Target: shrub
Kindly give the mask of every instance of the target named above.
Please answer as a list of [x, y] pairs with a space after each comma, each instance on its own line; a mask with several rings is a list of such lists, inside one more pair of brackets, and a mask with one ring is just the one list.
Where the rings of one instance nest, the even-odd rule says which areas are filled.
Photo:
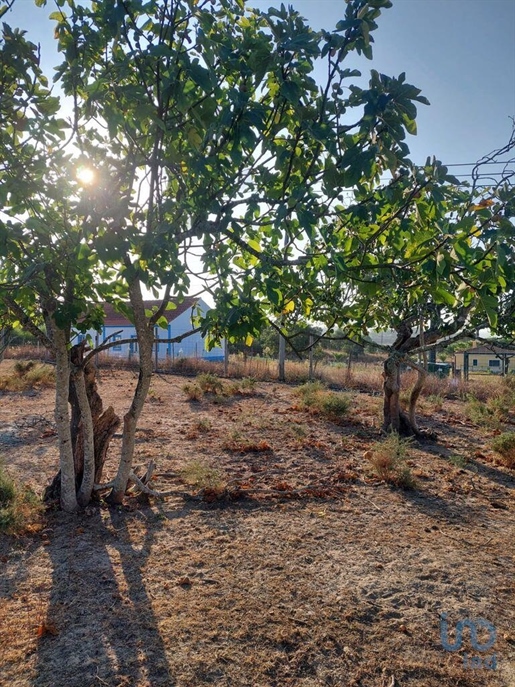
[[415, 488], [416, 483], [406, 462], [408, 455], [408, 450], [411, 443], [410, 439], [401, 439], [398, 434], [392, 433], [384, 440], [373, 445], [365, 456], [370, 460], [374, 472], [378, 478], [387, 483], [407, 489]]
[[493, 450], [501, 456], [501, 460], [504, 465], [510, 468], [515, 468], [515, 432], [507, 432], [498, 436], [493, 440], [492, 445]]
[[470, 420], [476, 424], [494, 429], [498, 429], [501, 425], [501, 423], [509, 420], [510, 414], [513, 404], [508, 395], [504, 394], [500, 396], [492, 396], [483, 402], [473, 397], [469, 397], [466, 407], [467, 414]]
[[207, 489], [223, 491], [226, 485], [226, 477], [223, 471], [214, 467], [206, 462], [201, 460], [192, 460], [183, 466], [179, 473], [184, 482], [199, 489]]
[[42, 510], [42, 505], [40, 501], [37, 497], [30, 489], [18, 486], [14, 481], [5, 471], [0, 463], [0, 532], [8, 534], [19, 534], [26, 530], [33, 528], [37, 521]]
[[37, 388], [52, 387], [55, 383], [55, 372], [53, 366], [31, 361], [17, 361], [14, 366], [12, 373], [0, 377], [0, 391], [25, 391]]
[[190, 401], [199, 401], [203, 399], [204, 394], [200, 386], [196, 383], [187, 383], [183, 385], [182, 389], [185, 394]]
[[328, 391], [323, 383], [319, 381], [312, 381], [303, 385], [296, 390], [296, 395], [300, 397], [300, 407], [314, 414], [322, 416], [334, 422], [340, 422], [348, 411], [350, 406], [350, 401], [348, 396], [342, 393]]
[[210, 373], [202, 373], [198, 375], [197, 374], [196, 383], [200, 388], [204, 394], [224, 395], [225, 391], [224, 383], [216, 374]]

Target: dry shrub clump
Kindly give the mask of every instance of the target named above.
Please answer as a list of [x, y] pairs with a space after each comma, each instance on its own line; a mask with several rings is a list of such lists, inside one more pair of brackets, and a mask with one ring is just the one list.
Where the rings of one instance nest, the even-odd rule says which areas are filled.
[[515, 383], [509, 376], [503, 379], [497, 380], [495, 384], [484, 384], [490, 394], [482, 399], [478, 397], [476, 390], [469, 397], [466, 406], [466, 411], [470, 420], [478, 425], [496, 429], [500, 428], [502, 424], [510, 421], [515, 410]]
[[227, 483], [227, 479], [223, 470], [217, 468], [202, 460], [191, 460], [183, 466], [179, 473], [181, 478], [185, 483], [194, 487], [199, 490], [206, 489], [222, 492], [225, 488]]
[[415, 481], [407, 464], [406, 463], [408, 456], [411, 440], [401, 438], [397, 433], [391, 433], [385, 440], [375, 443], [364, 456], [368, 458], [377, 477], [383, 481], [405, 489], [413, 489], [416, 485]]
[[260, 453], [272, 451], [272, 447], [267, 440], [249, 438], [242, 435], [239, 431], [232, 431], [222, 444], [223, 449], [229, 451], [237, 453]]
[[0, 391], [25, 391], [40, 388], [52, 387], [55, 383], [55, 373], [54, 369], [51, 365], [39, 363], [32, 361], [17, 361], [14, 365], [11, 373], [0, 376]]
[[183, 389], [189, 400], [195, 401], [199, 401], [205, 396], [209, 396], [216, 399], [221, 399], [237, 395], [250, 395], [255, 394], [256, 380], [250, 377], [246, 377], [238, 381], [234, 381], [230, 384], [226, 383], [215, 374], [211, 373], [202, 373], [197, 376], [195, 381], [184, 385]]
[[303, 385], [296, 390], [296, 394], [300, 399], [300, 408], [316, 415], [322, 416], [332, 421], [337, 423], [343, 420], [349, 409], [350, 405], [350, 400], [348, 396], [342, 393], [329, 391], [321, 381], [313, 381]]
[[42, 512], [42, 506], [41, 502], [31, 490], [25, 487], [20, 487], [5, 471], [0, 463], [0, 532], [7, 534], [19, 534], [36, 528]]
[[515, 468], [515, 432], [507, 432], [498, 436], [493, 440], [492, 445], [493, 450], [501, 457], [502, 464], [509, 468]]

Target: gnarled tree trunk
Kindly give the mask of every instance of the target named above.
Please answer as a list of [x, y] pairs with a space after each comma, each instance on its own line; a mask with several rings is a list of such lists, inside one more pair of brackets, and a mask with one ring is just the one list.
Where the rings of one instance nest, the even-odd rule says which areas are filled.
[[[70, 377], [68, 399], [71, 409], [70, 428], [75, 480], [75, 491], [79, 496], [79, 505], [86, 506], [92, 496], [93, 483], [101, 483], [104, 464], [106, 460], [110, 442], [121, 422], [111, 406], [104, 411], [102, 400], [98, 392], [96, 379], [97, 375], [96, 368], [91, 359], [85, 364], [83, 363], [85, 342], [71, 348], [71, 362], [75, 372]], [[45, 490], [44, 500], [52, 500], [60, 498], [61, 472], [58, 472], [51, 485]], [[87, 399], [90, 417], [84, 423], [84, 415], [89, 415], [82, 410]], [[78, 394], [77, 384], [84, 388]], [[93, 460], [91, 460], [91, 448], [93, 448]], [[81, 392], [83, 397], [81, 402], [80, 398]], [[87, 466], [85, 479], [85, 465]], [[89, 449], [85, 449], [89, 443]]]
[[[384, 380], [383, 387], [384, 394], [383, 423], [383, 430], [395, 432], [402, 436], [421, 436], [423, 432], [419, 429], [416, 419], [416, 404], [422, 390], [427, 373], [424, 369], [396, 353], [394, 353], [385, 361], [383, 375]], [[401, 365], [404, 360], [408, 365], [417, 369], [418, 377], [410, 396], [408, 414], [403, 410], [400, 404], [400, 394], [401, 384], [400, 380], [401, 370]]]

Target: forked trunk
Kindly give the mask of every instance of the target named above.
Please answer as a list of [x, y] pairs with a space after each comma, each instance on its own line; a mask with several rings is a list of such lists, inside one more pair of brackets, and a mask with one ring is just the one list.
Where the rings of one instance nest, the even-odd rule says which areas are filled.
[[419, 369], [419, 376], [410, 398], [409, 415], [401, 408], [400, 399], [400, 394], [401, 386], [400, 377], [401, 357], [394, 354], [385, 361], [383, 375], [384, 380], [383, 387], [384, 394], [383, 423], [383, 430], [387, 432], [394, 432], [402, 436], [420, 436], [420, 431], [417, 425], [415, 415], [416, 403], [422, 389], [425, 377]]
[[[68, 399], [71, 409], [70, 431], [74, 470], [74, 490], [78, 492], [80, 505], [85, 506], [91, 500], [93, 483], [101, 483], [104, 464], [106, 460], [110, 442], [121, 422], [111, 406], [104, 411], [101, 397], [98, 393], [96, 380], [97, 372], [96, 368], [91, 360], [83, 365], [84, 343], [71, 349], [71, 360], [76, 372], [70, 378]], [[60, 499], [61, 489], [61, 471], [58, 472], [52, 483], [45, 491], [44, 501]], [[87, 407], [84, 399], [79, 400], [78, 384], [82, 385], [86, 395]], [[91, 426], [89, 420], [83, 421], [83, 407], [91, 420]], [[91, 458], [91, 440], [93, 444], [93, 462]]]

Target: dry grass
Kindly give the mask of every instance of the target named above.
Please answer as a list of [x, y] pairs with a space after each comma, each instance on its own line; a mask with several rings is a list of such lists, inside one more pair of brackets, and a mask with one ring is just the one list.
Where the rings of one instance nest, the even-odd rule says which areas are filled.
[[[236, 394], [220, 406], [211, 396], [189, 405], [181, 392], [184, 376], [155, 376], [151, 385], [160, 403], [150, 402], [143, 409], [136, 445], [137, 460], [156, 461], [154, 488], [170, 495], [143, 505], [129, 498], [121, 509], [100, 503], [77, 515], [49, 512], [45, 530], [26, 538], [0, 537], [0, 683], [15, 687], [89, 687], [95, 685], [123, 687], [385, 687], [396, 684], [417, 687], [512, 687], [515, 644], [511, 550], [515, 533], [514, 472], [494, 462], [490, 436], [466, 420], [461, 399], [447, 400], [441, 413], [423, 416], [439, 433], [439, 443], [413, 443], [405, 460], [419, 483], [416, 492], [393, 488], [373, 476], [364, 454], [381, 437], [376, 415], [381, 398], [356, 392], [343, 425], [296, 408], [300, 400], [290, 385], [257, 382], [253, 394]], [[14, 442], [1, 444], [11, 473], [21, 481], [41, 485], [54, 475], [58, 461], [56, 436], [44, 436], [45, 423], [26, 423], [29, 417], [53, 418], [53, 390], [42, 390], [36, 395], [4, 394], [0, 415], [6, 436], [20, 426]], [[470, 653], [470, 635], [465, 632], [463, 652], [446, 653], [439, 638], [439, 613], [448, 611], [451, 630], [464, 617], [489, 619], [497, 628], [497, 671], [464, 668], [463, 653]], [[106, 406], [111, 403], [121, 415], [130, 401], [128, 389], [136, 383], [132, 371], [104, 372], [99, 388]], [[274, 451], [244, 452], [223, 448], [228, 439], [268, 443]], [[111, 478], [121, 440], [115, 439], [105, 478]], [[470, 457], [467, 465], [452, 459], [457, 455]]]
[[32, 361], [20, 361], [14, 363], [10, 372], [0, 376], [0, 391], [5, 391], [16, 392], [51, 387], [55, 385], [55, 372], [53, 366]]
[[387, 438], [372, 445], [366, 455], [371, 464], [374, 472], [381, 481], [406, 489], [415, 489], [416, 483], [409, 467], [406, 462], [409, 457], [409, 448], [412, 443], [410, 439], [401, 439], [398, 434], [390, 433]]

